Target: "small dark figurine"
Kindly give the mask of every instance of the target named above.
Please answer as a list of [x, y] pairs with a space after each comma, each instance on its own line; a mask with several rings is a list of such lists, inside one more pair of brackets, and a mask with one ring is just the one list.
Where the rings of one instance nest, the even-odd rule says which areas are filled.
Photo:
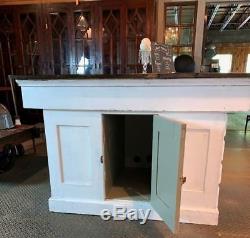
[[194, 60], [191, 56], [187, 55], [181, 55], [177, 57], [176, 58], [174, 62], [175, 69], [177, 73], [185, 73], [194, 72], [195, 68], [195, 64]]

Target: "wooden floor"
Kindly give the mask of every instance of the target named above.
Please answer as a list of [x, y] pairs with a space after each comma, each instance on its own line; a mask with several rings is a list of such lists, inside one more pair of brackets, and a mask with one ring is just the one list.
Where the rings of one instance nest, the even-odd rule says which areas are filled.
[[226, 137], [226, 145], [223, 164], [222, 182], [220, 188], [219, 210], [220, 214], [219, 219], [219, 225], [217, 228], [222, 237], [249, 238], [250, 236], [250, 131], [245, 135], [243, 131], [228, 131]]
[[[244, 131], [230, 130], [228, 130], [225, 139], [225, 146], [227, 150], [227, 148], [236, 149], [250, 149], [250, 131], [248, 131], [245, 135]], [[249, 126], [250, 128], [250, 125]]]
[[106, 198], [109, 199], [132, 200], [134, 200], [145, 201], [150, 200], [150, 196], [151, 178], [150, 170], [144, 169], [128, 168], [123, 170], [123, 171], [120, 175], [115, 182], [114, 186], [112, 186], [108, 193]]

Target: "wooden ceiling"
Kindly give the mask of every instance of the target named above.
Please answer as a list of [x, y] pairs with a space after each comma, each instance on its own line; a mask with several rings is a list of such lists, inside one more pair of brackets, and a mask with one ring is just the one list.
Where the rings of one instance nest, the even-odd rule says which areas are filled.
[[[87, 0], [84, 0], [0, 0], [0, 5], [17, 5], [28, 4], [45, 3], [54, 3], [71, 2], [82, 2]], [[88, 0], [89, 1], [95, 1], [93, 0]]]
[[240, 3], [234, 3], [228, 4], [230, 3], [214, 4], [208, 5], [207, 10], [207, 29], [210, 30], [216, 30], [220, 31], [231, 30], [250, 29], [250, 3], [238, 2]]

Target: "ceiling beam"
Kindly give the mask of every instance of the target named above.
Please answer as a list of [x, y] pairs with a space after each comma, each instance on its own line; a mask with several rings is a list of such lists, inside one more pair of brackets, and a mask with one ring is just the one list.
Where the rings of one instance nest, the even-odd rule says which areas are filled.
[[246, 6], [244, 10], [241, 15], [240, 15], [236, 21], [237, 22], [240, 24], [242, 22], [242, 18], [244, 20], [245, 19], [245, 15], [248, 14], [248, 10], [250, 9], [250, 6]]
[[[63, 3], [67, 2], [74, 3], [78, 4], [76, 3], [79, 1], [79, 3], [85, 1], [87, 1], [85, 0], [0, 0], [0, 6], [13, 5], [20, 5], [31, 4], [52, 3]], [[95, 0], [87, 0], [88, 1], [97, 1]], [[100, 0], [96, 0], [98, 1], [100, 1]]]
[[250, 16], [248, 16], [240, 25], [237, 29], [241, 29], [250, 19]]
[[223, 31], [227, 26], [233, 18], [240, 8], [241, 8], [242, 4], [238, 4], [236, 8], [233, 10], [231, 8], [231, 12], [230, 10], [229, 13], [226, 17], [224, 22], [220, 30], [221, 31]]
[[209, 21], [207, 27], [207, 29], [209, 29], [218, 11], [220, 7], [219, 3], [217, 6], [216, 4], [216, 7], [214, 9]]

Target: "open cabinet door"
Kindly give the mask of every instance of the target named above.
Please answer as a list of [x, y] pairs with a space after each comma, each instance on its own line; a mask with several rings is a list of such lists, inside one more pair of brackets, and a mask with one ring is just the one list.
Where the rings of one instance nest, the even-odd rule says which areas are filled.
[[173, 233], [177, 233], [178, 229], [180, 209], [181, 187], [183, 180], [182, 174], [183, 170], [184, 143], [185, 141], [185, 125], [175, 122], [163, 117], [158, 116], [154, 116], [153, 129], [153, 141], [152, 164], [151, 198], [152, 206], [165, 222]]

